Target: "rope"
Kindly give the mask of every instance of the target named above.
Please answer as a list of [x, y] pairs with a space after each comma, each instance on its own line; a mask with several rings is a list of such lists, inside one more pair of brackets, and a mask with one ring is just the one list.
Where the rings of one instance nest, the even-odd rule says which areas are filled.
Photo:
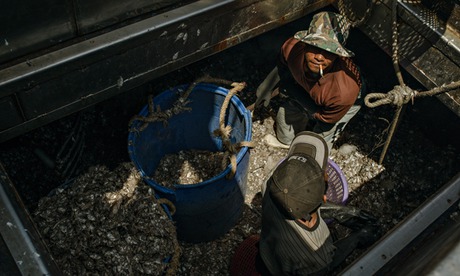
[[[224, 154], [230, 161], [232, 169], [226, 178], [231, 178], [235, 175], [237, 166], [236, 159], [236, 155], [242, 147], [254, 147], [253, 142], [249, 141], [244, 141], [237, 143], [231, 143], [230, 136], [232, 129], [229, 125], [225, 126], [225, 115], [231, 99], [235, 95], [245, 87], [247, 83], [238, 83], [225, 80], [212, 78], [208, 76], [204, 76], [191, 83], [187, 89], [173, 105], [173, 107], [163, 112], [158, 105], [155, 109], [153, 101], [153, 96], [149, 96], [148, 101], [148, 108], [149, 112], [147, 116], [135, 116], [130, 120], [129, 125], [131, 125], [136, 121], [140, 121], [144, 122], [139, 129], [131, 128], [130, 131], [142, 131], [152, 122], [162, 121], [166, 126], [169, 119], [173, 116], [185, 111], [192, 110], [187, 105], [190, 101], [187, 99], [193, 89], [201, 82], [209, 82], [222, 85], [232, 86], [225, 98], [219, 116], [219, 128], [214, 131], [214, 135], [222, 137], [223, 144], [227, 150]], [[170, 266], [166, 272], [168, 276], [176, 275], [179, 265], [179, 260], [181, 253], [181, 249], [176, 235], [174, 242], [174, 254], [170, 262]], [[154, 197], [157, 203], [167, 205], [172, 216], [176, 211], [176, 207], [172, 202], [165, 198], [158, 198]], [[161, 208], [161, 213], [167, 216], [165, 209]], [[224, 161], [223, 167], [227, 166]]]
[[[236, 155], [242, 147], [254, 147], [254, 144], [250, 141], [244, 141], [237, 143], [231, 143], [230, 136], [232, 129], [230, 125], [225, 126], [225, 115], [231, 99], [232, 97], [245, 88], [246, 83], [242, 83], [232, 82], [227, 80], [214, 78], [206, 75], [197, 79], [189, 85], [187, 89], [176, 101], [171, 108], [164, 111], [158, 106], [155, 108], [153, 101], [153, 96], [149, 96], [148, 101], [148, 112], [147, 116], [134, 115], [129, 123], [130, 127], [135, 121], [140, 121], [144, 122], [139, 128], [131, 127], [130, 132], [134, 131], [138, 132], [142, 131], [147, 127], [149, 123], [161, 121], [166, 125], [171, 117], [185, 111], [189, 111], [192, 109], [185, 106], [190, 102], [188, 98], [191, 92], [198, 84], [203, 82], [229, 86], [233, 87], [226, 96], [222, 105], [219, 117], [219, 128], [213, 131], [215, 136], [222, 138], [223, 144], [229, 154], [227, 154], [224, 160], [229, 159], [232, 168], [231, 173], [227, 175], [227, 178], [231, 178], [235, 175], [237, 166]], [[222, 164], [223, 168], [225, 168], [227, 164]]]
[[[236, 155], [242, 147], [254, 147], [254, 144], [250, 141], [244, 141], [237, 143], [232, 143], [230, 137], [232, 129], [230, 125], [225, 126], [225, 115], [230, 102], [231, 98], [246, 87], [246, 83], [239, 83], [235, 82], [231, 83], [232, 89], [230, 89], [223, 102], [219, 116], [219, 128], [213, 131], [215, 136], [222, 138], [223, 144], [227, 151], [226, 152], [225, 159], [229, 158], [231, 167], [231, 172], [225, 176], [229, 179], [233, 178], [236, 173], [237, 163]], [[223, 163], [223, 167], [227, 166]]]
[[164, 111], [161, 110], [160, 106], [154, 106], [153, 95], [149, 95], [148, 100], [148, 112], [147, 116], [134, 115], [129, 122], [129, 127], [137, 121], [145, 122], [138, 128], [134, 127], [130, 127], [129, 132], [140, 132], [146, 129], [149, 123], [161, 121], [166, 127], [168, 123], [168, 120], [174, 116], [179, 114], [185, 111], [191, 111], [191, 108], [185, 106], [191, 102], [188, 99], [191, 92], [199, 82], [213, 82], [219, 84], [229, 85], [232, 83], [230, 81], [215, 79], [208, 76], [203, 76], [190, 84], [185, 92], [173, 103], [172, 107]]
[[[397, 10], [398, 0], [392, 0], [392, 41], [393, 39], [392, 47], [393, 55], [392, 53], [393, 64], [398, 81], [402, 89], [396, 91], [403, 91], [403, 93], [393, 93], [395, 101], [399, 104], [393, 120], [392, 124], [379, 160], [379, 165], [382, 164], [390, 143], [391, 141], [397, 125], [399, 121], [400, 115], [403, 109], [403, 105], [400, 104], [400, 100], [404, 101], [406, 94], [406, 86], [402, 77], [399, 66], [398, 45], [398, 33]], [[395, 95], [403, 95], [402, 97]]]
[[239, 151], [242, 147], [254, 147], [253, 142], [249, 141], [244, 141], [236, 143], [231, 142], [230, 136], [232, 129], [230, 125], [225, 126], [225, 115], [230, 102], [231, 98], [246, 87], [246, 83], [242, 82], [242, 83], [228, 81], [228, 80], [213, 78], [209, 76], [203, 76], [192, 83], [184, 94], [184, 97], [188, 97], [189, 94], [198, 83], [205, 82], [221, 85], [231, 86], [232, 87], [227, 94], [222, 105], [221, 110], [219, 116], [219, 129], [214, 130], [213, 134], [218, 137], [221, 137], [224, 146], [226, 150], [223, 160], [222, 168], [224, 168], [228, 165], [225, 162], [225, 160], [229, 159], [231, 167], [231, 172], [225, 176], [229, 179], [233, 178], [236, 173], [237, 165], [237, 161], [236, 156]]
[[427, 91], [421, 92], [414, 90], [407, 86], [402, 86], [398, 85], [392, 90], [387, 93], [371, 93], [365, 96], [365, 102], [366, 106], [372, 108], [383, 105], [390, 104], [397, 106], [401, 106], [408, 103], [410, 100], [413, 104], [414, 98], [421, 97], [431, 96], [451, 91], [460, 88], [460, 81], [444, 84], [440, 86]]
[[[397, 107], [385, 144], [380, 157], [379, 164], [382, 164], [390, 143], [393, 136], [401, 114], [405, 106], [410, 100], [413, 105], [415, 97], [420, 97], [431, 96], [451, 91], [460, 88], [460, 81], [445, 84], [427, 91], [421, 92], [416, 91], [405, 85], [399, 66], [398, 29], [398, 21], [397, 14], [398, 0], [392, 0], [392, 59], [395, 72], [399, 85], [396, 85], [392, 90], [387, 93], [371, 93], [365, 96], [365, 105], [371, 108], [387, 104], [391, 104]], [[350, 1], [338, 0], [338, 8], [341, 14], [347, 17], [350, 22], [352, 27], [356, 27], [364, 23], [370, 16], [375, 0], [368, 0], [368, 5], [366, 10], [361, 19], [353, 21], [356, 16], [352, 8], [352, 4]]]
[[[172, 276], [177, 275], [178, 267], [179, 269], [180, 260], [180, 256], [182, 252], [179, 242], [177, 238], [177, 233], [172, 233], [172, 236], [176, 238], [173, 239], [174, 252], [172, 257], [169, 263], [169, 267], [166, 272], [166, 276]], [[173, 216], [176, 210], [175, 206], [172, 202], [165, 198], [159, 198], [157, 199], [154, 194], [155, 191], [152, 189], [153, 196], [154, 202], [155, 200], [158, 205], [164, 204], [168, 207], [171, 214]], [[169, 217], [165, 210], [165, 209], [160, 206], [160, 211], [164, 217]], [[173, 231], [175, 232], [175, 227], [173, 227]]]
[[[228, 86], [232, 84], [232, 82], [225, 80], [212, 78], [209, 76], [203, 76], [190, 84], [185, 92], [173, 103], [172, 107], [166, 110], [161, 110], [160, 106], [155, 106], [153, 100], [153, 95], [149, 95], [148, 100], [148, 112], [147, 116], [134, 115], [129, 122], [129, 132], [140, 132], [146, 129], [149, 123], [156, 122], [163, 122], [164, 125], [167, 126], [168, 120], [174, 116], [179, 114], [185, 111], [191, 111], [191, 108], [185, 106], [191, 102], [188, 99], [191, 92], [195, 87], [198, 83], [205, 82], [210, 82], [221, 85], [226, 85]], [[136, 121], [144, 122], [139, 128], [131, 127]]]
[[411, 89], [410, 87], [398, 85], [394, 87], [395, 88], [387, 93], [371, 93], [365, 96], [365, 102], [366, 106], [373, 108], [379, 106], [388, 104], [392, 104], [399, 107], [407, 103], [412, 100], [417, 96], [418, 92]]
[[128, 128], [130, 132], [140, 132], [146, 129], [149, 123], [161, 121], [167, 127], [168, 120], [175, 115], [179, 114], [185, 111], [189, 111], [192, 109], [186, 106], [189, 102], [186, 97], [179, 97], [176, 101], [171, 108], [164, 111], [161, 110], [160, 106], [155, 107], [153, 101], [153, 95], [148, 96], [148, 108], [149, 112], [148, 112], [147, 116], [143, 116], [137, 115], [133, 116], [129, 122], [129, 126], [131, 126], [134, 122], [139, 121], [144, 122], [139, 128], [133, 127]]
[[386, 104], [392, 104], [398, 106], [386, 141], [380, 157], [379, 164], [382, 164], [397, 125], [404, 106], [410, 101], [414, 104], [414, 98], [418, 97], [431, 96], [460, 88], [460, 81], [455, 82], [445, 85], [423, 92], [416, 91], [405, 85], [399, 66], [398, 45], [398, 32], [397, 11], [398, 1], [394, 0], [392, 2], [392, 55], [393, 65], [399, 85], [395, 86], [394, 89], [385, 94], [383, 93], [371, 93], [365, 96], [365, 105], [372, 108], [374, 107]]

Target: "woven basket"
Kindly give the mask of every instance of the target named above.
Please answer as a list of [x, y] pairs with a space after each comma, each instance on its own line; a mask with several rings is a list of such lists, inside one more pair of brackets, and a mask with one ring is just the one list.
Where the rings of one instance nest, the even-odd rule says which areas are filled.
[[328, 189], [326, 193], [327, 199], [333, 203], [345, 205], [347, 201], [348, 197], [348, 184], [344, 174], [340, 168], [335, 162], [328, 158], [327, 175], [328, 173]]

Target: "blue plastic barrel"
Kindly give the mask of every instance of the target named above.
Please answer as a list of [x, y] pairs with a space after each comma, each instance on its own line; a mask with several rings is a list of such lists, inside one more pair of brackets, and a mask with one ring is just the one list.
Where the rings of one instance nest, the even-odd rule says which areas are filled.
[[[214, 130], [219, 129], [219, 116], [223, 102], [229, 90], [215, 85], [201, 83], [194, 87], [188, 98], [190, 102], [187, 106], [193, 110], [183, 112], [170, 118], [166, 126], [161, 122], [150, 123], [147, 128], [139, 132], [130, 132], [128, 139], [128, 151], [131, 159], [145, 180], [156, 192], [160, 196], [168, 199], [176, 206], [176, 212], [173, 216], [177, 228], [178, 238], [183, 241], [195, 243], [214, 240], [228, 232], [236, 223], [241, 216], [246, 191], [250, 152], [247, 147], [241, 148], [237, 155], [237, 167], [235, 176], [229, 179], [225, 176], [232, 172], [230, 165], [217, 176], [196, 184], [175, 184], [173, 189], [162, 186], [151, 179], [162, 158], [167, 154], [172, 154], [184, 150], [195, 150], [224, 151], [221, 138], [213, 135]], [[252, 122], [250, 113], [236, 96], [233, 96], [227, 110], [225, 124], [232, 126], [231, 139], [232, 143], [244, 141], [251, 141]], [[164, 111], [170, 108], [188, 86], [184, 85], [164, 91], [153, 99], [154, 107], [159, 106]], [[142, 116], [148, 116], [148, 106], [146, 105], [138, 115]], [[138, 120], [131, 126], [138, 128], [144, 123]]]

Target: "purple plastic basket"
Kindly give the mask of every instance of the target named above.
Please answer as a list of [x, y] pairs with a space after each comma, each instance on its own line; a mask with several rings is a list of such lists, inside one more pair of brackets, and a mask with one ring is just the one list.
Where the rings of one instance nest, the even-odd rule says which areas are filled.
[[345, 205], [347, 201], [348, 197], [348, 184], [344, 174], [340, 168], [335, 162], [328, 158], [327, 175], [328, 173], [328, 183], [329, 187], [326, 193], [327, 199], [333, 203]]

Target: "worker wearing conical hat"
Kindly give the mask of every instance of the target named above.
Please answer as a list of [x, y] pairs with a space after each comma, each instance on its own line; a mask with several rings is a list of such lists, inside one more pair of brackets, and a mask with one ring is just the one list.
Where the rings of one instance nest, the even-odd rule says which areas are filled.
[[262, 103], [267, 107], [271, 98], [279, 94], [283, 96], [276, 118], [276, 137], [268, 134], [265, 138], [266, 142], [271, 146], [286, 148], [297, 133], [307, 130], [317, 133], [325, 139], [330, 150], [348, 122], [360, 110], [359, 96], [363, 87], [358, 67], [353, 62], [351, 58], [355, 54], [344, 46], [349, 34], [350, 23], [344, 16], [331, 12], [321, 12], [314, 15], [308, 30], [299, 31], [285, 42], [281, 48], [279, 62], [257, 89], [256, 108]]

